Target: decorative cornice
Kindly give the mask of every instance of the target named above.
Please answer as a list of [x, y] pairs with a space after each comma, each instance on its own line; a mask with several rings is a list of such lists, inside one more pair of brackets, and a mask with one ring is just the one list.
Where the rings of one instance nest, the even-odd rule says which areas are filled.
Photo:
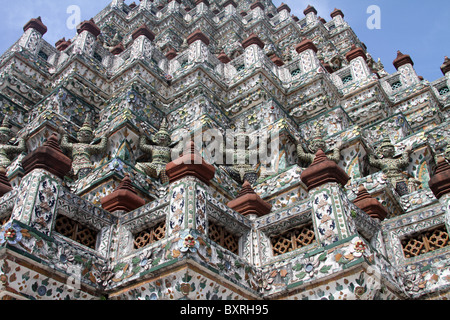
[[46, 34], [48, 29], [47, 28], [43, 23], [40, 16], [39, 18], [34, 18], [25, 24], [23, 28], [24, 32], [31, 28], [31, 29], [35, 29], [37, 31], [42, 35]]
[[261, 199], [259, 195], [255, 192], [248, 181], [245, 181], [241, 190], [238, 195], [236, 199], [228, 203], [228, 207], [245, 216], [251, 215], [255, 215], [261, 217], [270, 213], [272, 208], [270, 204]]
[[187, 37], [187, 41], [188, 45], [190, 45], [194, 42], [199, 40], [203, 42], [204, 44], [208, 46], [210, 43], [210, 41], [208, 37], [199, 29], [197, 29], [191, 34]]
[[281, 3], [281, 4], [277, 9], [277, 11], [278, 13], [284, 10], [286, 10], [290, 13], [291, 12], [291, 8], [286, 4], [285, 3]]
[[252, 10], [259, 7], [260, 9], [264, 10], [265, 8], [264, 4], [263, 4], [259, 1], [255, 1], [257, 2], [252, 3], [250, 7], [251, 11]]
[[446, 75], [449, 71], [450, 73], [450, 60], [446, 55], [443, 65], [441, 66], [441, 70], [444, 75]]
[[342, 16], [340, 17], [344, 18], [344, 16], [343, 12], [339, 9], [335, 8], [331, 14], [330, 13], [331, 18], [337, 17], [338, 16]]
[[297, 45], [295, 49], [299, 54], [305, 51], [310, 49], [314, 51], [316, 53], [318, 52], [318, 48], [315, 45], [312, 40], [305, 38], [303, 38], [302, 42]]
[[126, 50], [125, 49], [122, 43], [120, 43], [117, 45], [113, 48], [112, 48], [110, 52], [114, 55], [118, 55], [122, 53], [122, 52]]
[[111, 194], [101, 199], [102, 208], [109, 212], [121, 211], [130, 212], [139, 208], [145, 205], [145, 200], [138, 196], [135, 190], [132, 185], [132, 182], [129, 176], [130, 175], [126, 175], [116, 190]]
[[170, 183], [173, 183], [183, 178], [188, 176], [192, 176], [197, 178], [209, 186], [210, 181], [214, 178], [216, 169], [215, 167], [207, 163], [195, 149], [195, 143], [192, 141], [187, 144], [185, 148], [186, 152], [179, 158], [166, 165], [166, 173], [169, 178]]
[[87, 31], [89, 32], [96, 37], [99, 35], [100, 35], [101, 31], [95, 23], [94, 19], [92, 17], [92, 19], [81, 22], [80, 24], [77, 28], [77, 33], [80, 34], [85, 31]]
[[284, 61], [283, 63], [282, 59], [275, 55], [274, 55], [270, 57], [271, 61], [276, 65], [278, 66], [282, 66], [284, 65]]
[[401, 51], [397, 51], [397, 57], [393, 62], [394, 67], [398, 70], [401, 66], [408, 64], [411, 64], [413, 67], [414, 65], [414, 64], [410, 56], [402, 53]]
[[317, 11], [313, 6], [309, 5], [308, 5], [306, 9], [303, 12], [305, 16], [309, 14], [309, 13], [313, 13], [317, 15]]
[[207, 6], [210, 6], [210, 4], [208, 0], [196, 0], [195, 2], [195, 6], [200, 5], [198, 4], [203, 3]]
[[356, 206], [373, 218], [382, 221], [386, 218], [388, 213], [385, 207], [376, 199], [372, 197], [364, 186], [360, 186], [358, 190], [357, 198], [353, 201]]
[[359, 47], [355, 47], [357, 46], [354, 44], [353, 44], [350, 51], [346, 54], [346, 58], [348, 62], [349, 62], [357, 58], [357, 57], [361, 57], [366, 61], [367, 61], [367, 57], [363, 49]]
[[133, 31], [132, 35], [132, 39], [135, 40], [140, 36], [142, 36], [142, 35], [146, 37], [151, 41], [154, 41], [155, 37], [155, 36], [148, 28], [146, 24], [143, 24], [135, 30]]
[[0, 197], [13, 190], [13, 189], [10, 183], [6, 174], [6, 170], [2, 167], [0, 167]]
[[446, 194], [450, 194], [450, 166], [444, 157], [439, 157], [436, 170], [434, 174], [431, 178], [428, 183], [430, 188], [434, 194], [438, 199], [442, 198]]
[[251, 45], [255, 44], [257, 45], [262, 49], [264, 49], [265, 45], [264, 42], [256, 35], [257, 34], [251, 33], [249, 37], [242, 42], [242, 45], [244, 49], [245, 49]]
[[223, 63], [226, 64], [232, 61], [231, 60], [227, 55], [226, 55], [224, 51], [222, 51], [218, 56], [217, 58]]
[[169, 60], [173, 60], [178, 54], [178, 52], [174, 49], [173, 48], [171, 49], [167, 52], [166, 57]]
[[227, 0], [227, 1], [223, 3], [222, 7], [224, 7], [224, 8], [230, 5], [233, 5], [236, 9], [238, 5], [237, 5], [235, 1], [231, 0]]
[[322, 185], [327, 183], [334, 182], [338, 183], [342, 186], [345, 186], [350, 179], [346, 172], [342, 169], [333, 161], [327, 158], [326, 154], [320, 149], [316, 154], [315, 158], [313, 162], [310, 167], [303, 171], [301, 175], [301, 179], [305, 184], [309, 190], [316, 188]]
[[63, 51], [69, 47], [72, 43], [71, 44], [71, 40], [66, 41], [66, 40], [67, 39], [63, 38], [61, 39], [55, 43], [55, 46], [58, 51]]
[[72, 165], [72, 160], [66, 156], [65, 156], [60, 147], [58, 135], [55, 132], [47, 141], [44, 145], [38, 148], [34, 151], [26, 156], [22, 161], [22, 166], [26, 174], [27, 174], [36, 169], [42, 169], [47, 171], [53, 174], [62, 179], [70, 172]]

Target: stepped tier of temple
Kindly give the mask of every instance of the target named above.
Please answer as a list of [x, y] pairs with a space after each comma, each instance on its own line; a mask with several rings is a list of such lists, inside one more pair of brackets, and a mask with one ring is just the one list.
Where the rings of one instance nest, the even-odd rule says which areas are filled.
[[33, 18], [23, 26], [23, 35], [0, 58], [0, 293], [1, 299], [84, 300], [108, 299], [115, 300], [285, 300], [323, 299], [372, 300], [448, 299], [450, 295], [450, 144], [449, 115], [450, 59], [436, 62], [444, 77], [430, 82], [415, 72], [413, 55], [392, 47], [392, 62], [397, 72], [389, 74], [347, 23], [341, 10], [319, 13], [312, 5], [305, 8], [303, 17], [296, 17], [285, 3], [277, 7], [270, 0], [145, 0], [127, 5], [123, 0], [113, 0], [96, 16], [79, 24], [74, 36], [51, 45], [43, 37], [48, 30], [42, 18]]

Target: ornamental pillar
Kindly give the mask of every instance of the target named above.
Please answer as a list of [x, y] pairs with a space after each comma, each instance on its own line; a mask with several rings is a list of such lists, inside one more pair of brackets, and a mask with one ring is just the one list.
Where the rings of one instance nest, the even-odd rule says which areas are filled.
[[320, 66], [320, 62], [315, 54], [319, 51], [311, 39], [304, 38], [295, 48], [300, 57], [299, 62], [299, 66], [302, 73], [307, 73], [314, 70]]
[[303, 12], [306, 18], [307, 24], [314, 23], [316, 20], [317, 22], [317, 10], [312, 6], [308, 5], [308, 6]]
[[235, 1], [231, 0], [227, 0], [223, 5], [223, 6], [225, 9], [225, 16], [230, 16], [235, 14], [236, 12], [237, 5]]
[[251, 33], [249, 37], [242, 42], [242, 45], [245, 50], [244, 53], [245, 57], [244, 62], [245, 60], [245, 67], [248, 69], [260, 65], [262, 60], [265, 55], [263, 50], [265, 46], [264, 42], [255, 34]]
[[366, 54], [362, 48], [357, 47], [353, 44], [350, 51], [346, 55], [347, 60], [350, 64], [352, 71], [352, 73], [357, 81], [365, 79], [371, 75], [371, 72], [367, 64], [367, 58]]
[[[252, 221], [254, 221], [259, 218], [270, 214], [272, 209], [272, 205], [263, 200], [253, 189], [248, 181], [245, 181], [236, 199], [228, 203], [227, 206]], [[259, 250], [257, 248], [260, 246], [258, 232], [257, 230], [248, 230], [250, 231], [243, 236], [243, 242], [249, 244], [248, 248], [251, 253], [246, 257], [249, 262], [259, 265], [261, 264], [261, 258]], [[263, 232], [260, 236], [266, 237]]]
[[283, 3], [281, 3], [281, 4], [277, 9], [278, 15], [279, 13], [280, 21], [283, 21], [289, 18], [290, 18], [290, 14], [291, 10], [289, 6], [287, 4]]
[[168, 12], [178, 12], [180, 8], [180, 6], [181, 0], [169, 0], [168, 3]]
[[57, 200], [63, 184], [64, 177], [69, 173], [72, 163], [71, 159], [64, 155], [59, 145], [57, 135], [53, 134], [44, 145], [38, 148], [26, 156], [22, 161], [22, 166], [25, 172], [25, 176], [21, 180], [18, 190], [20, 195], [16, 200], [12, 215], [12, 219], [19, 221], [33, 228], [46, 235], [50, 235], [53, 221], [56, 214]]
[[402, 53], [402, 52], [398, 50], [396, 59], [393, 62], [393, 64], [396, 69], [401, 75], [401, 81], [404, 86], [410, 86], [419, 82], [420, 81], [416, 72], [414, 68], [414, 63], [410, 56]]
[[195, 3], [196, 8], [198, 13], [200, 14], [209, 10], [209, 5], [210, 5], [208, 1], [206, 0], [196, 0]]
[[74, 42], [74, 53], [84, 54], [93, 57], [95, 52], [96, 46], [96, 40], [98, 36], [101, 32], [97, 25], [95, 23], [93, 19], [81, 22], [77, 29], [78, 34]]
[[197, 63], [201, 63], [207, 60], [209, 54], [208, 46], [210, 42], [209, 38], [199, 29], [195, 31], [187, 37], [187, 42], [189, 46], [189, 62]]
[[207, 163], [195, 149], [195, 145], [192, 140], [185, 148], [185, 153], [179, 158], [173, 161], [166, 166], [166, 173], [169, 178], [170, 183], [168, 192], [170, 201], [169, 210], [168, 225], [167, 230], [169, 235], [176, 233], [182, 230], [195, 230], [200, 234], [206, 234], [207, 230], [206, 204], [209, 185], [210, 181], [214, 178], [215, 172], [215, 167]]
[[450, 225], [450, 165], [445, 158], [441, 156], [437, 161], [437, 167], [429, 182], [429, 186], [432, 191], [436, 197], [441, 202], [446, 213], [446, 217], [447, 225]]
[[139, 11], [143, 11], [146, 10], [150, 11], [152, 8], [153, 4], [153, 0], [140, 0], [139, 9]]
[[265, 6], [259, 1], [257, 1], [251, 4], [250, 8], [253, 19], [258, 19], [263, 17], [264, 16], [264, 12]]
[[153, 40], [155, 39], [155, 35], [148, 28], [144, 23], [140, 27], [133, 31], [132, 35], [133, 43], [131, 49], [131, 59], [136, 59], [151, 60], [154, 50]]
[[111, 4], [111, 8], [116, 9], [117, 9], [121, 10], [124, 6], [124, 0], [112, 0]]
[[301, 175], [301, 180], [307, 186], [311, 203], [313, 220], [316, 232], [317, 239], [323, 248], [336, 242], [347, 238], [356, 232], [355, 226], [349, 223], [347, 217], [350, 216], [350, 205], [344, 187], [351, 178], [335, 162], [328, 159], [323, 151], [319, 150], [316, 155], [314, 162]]
[[336, 27], [343, 25], [345, 23], [343, 17], [344, 19], [344, 15], [343, 13], [340, 9], [336, 9], [336, 7], [333, 12], [330, 15], [335, 24]]
[[32, 19], [24, 25], [23, 29], [24, 33], [18, 42], [20, 47], [22, 47], [30, 52], [35, 55], [39, 53], [41, 46], [40, 41], [47, 32], [47, 27], [43, 23], [41, 17], [37, 17], [39, 18]]

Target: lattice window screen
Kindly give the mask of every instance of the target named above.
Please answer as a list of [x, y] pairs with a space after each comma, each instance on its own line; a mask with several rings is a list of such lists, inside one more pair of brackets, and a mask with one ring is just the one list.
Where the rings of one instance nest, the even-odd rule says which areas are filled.
[[280, 235], [271, 238], [272, 247], [274, 256], [278, 256], [301, 248], [312, 244], [315, 240], [315, 235], [314, 231], [313, 224], [308, 224], [288, 231]]
[[211, 240], [228, 250], [238, 255], [239, 253], [239, 238], [231, 233], [224, 228], [226, 227], [219, 226], [212, 221], [209, 221], [208, 235]]
[[405, 258], [409, 258], [416, 257], [436, 250], [450, 245], [449, 236], [448, 232], [445, 225], [441, 225], [441, 226], [425, 232], [420, 233], [405, 239], [401, 241], [402, 246]]
[[396, 90], [402, 87], [403, 86], [401, 81], [397, 81], [391, 84], [391, 88], [394, 90]]
[[405, 239], [401, 242], [404, 254], [406, 258], [410, 258], [422, 255], [427, 253], [450, 245], [449, 236], [448, 232], [444, 224], [443, 225], [433, 229]]
[[135, 235], [134, 246], [135, 249], [139, 249], [147, 246], [161, 240], [165, 238], [166, 234], [166, 225], [165, 221], [163, 221], [154, 226], [143, 231]]
[[63, 215], [59, 215], [56, 220], [55, 225], [55, 231], [62, 235], [75, 241], [89, 248], [96, 249], [96, 245], [97, 237], [98, 232], [86, 226]]
[[349, 83], [354, 80], [353, 79], [352, 75], [348, 75], [342, 78], [342, 82], [344, 85]]
[[446, 86], [439, 89], [439, 94], [441, 95], [445, 95], [449, 93], [450, 91], [448, 87]]

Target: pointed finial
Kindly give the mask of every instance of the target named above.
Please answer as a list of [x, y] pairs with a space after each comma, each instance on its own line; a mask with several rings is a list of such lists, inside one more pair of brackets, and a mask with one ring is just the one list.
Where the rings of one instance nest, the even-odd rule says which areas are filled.
[[161, 129], [167, 129], [168, 127], [167, 119], [165, 118], [164, 117], [161, 123]]
[[450, 58], [449, 60], [448, 56], [445, 56], [444, 62], [441, 67], [441, 70], [444, 75], [446, 75], [450, 70]]
[[122, 190], [128, 190], [133, 193], [136, 194], [138, 194], [137, 193], [133, 187], [132, 184], [131, 178], [129, 173], [126, 173], [123, 179], [115, 191]]
[[241, 190], [238, 195], [238, 197], [227, 204], [227, 206], [239, 213], [245, 216], [251, 215], [255, 215], [259, 217], [265, 216], [270, 213], [272, 209], [272, 205], [261, 198], [254, 190], [249, 182], [246, 179]]
[[398, 70], [401, 66], [408, 64], [410, 64], [414, 67], [414, 63], [409, 55], [405, 54], [403, 54], [399, 49], [397, 52], [397, 56], [395, 60], [393, 62], [394, 67]]
[[159, 128], [158, 134], [163, 134], [169, 136], [170, 136], [169, 132], [168, 131], [168, 123], [166, 118], [163, 118], [163, 119], [160, 125], [160, 130]]
[[93, 132], [92, 127], [92, 115], [91, 113], [87, 113], [83, 126], [80, 129], [80, 131], [86, 131]]
[[245, 180], [243, 184], [242, 188], [238, 195], [238, 199], [239, 198], [245, 195], [250, 194], [255, 194], [255, 192], [250, 183], [250, 182], [247, 181], [249, 180]]

